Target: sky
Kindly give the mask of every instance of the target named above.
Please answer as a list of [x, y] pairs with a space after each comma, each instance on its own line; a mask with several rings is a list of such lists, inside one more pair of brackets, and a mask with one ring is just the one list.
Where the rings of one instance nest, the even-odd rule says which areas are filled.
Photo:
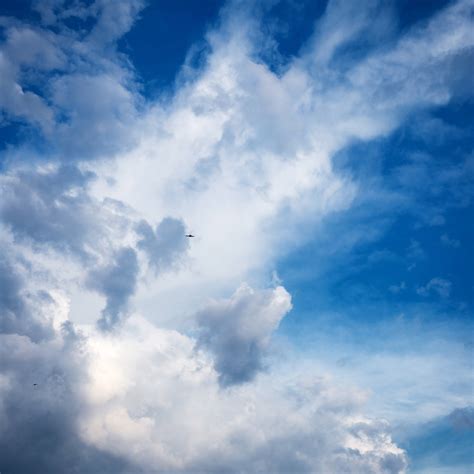
[[474, 327], [474, 151], [474, 1], [211, 0], [7, 0], [0, 5], [0, 473], [172, 473], [469, 474], [474, 467]]

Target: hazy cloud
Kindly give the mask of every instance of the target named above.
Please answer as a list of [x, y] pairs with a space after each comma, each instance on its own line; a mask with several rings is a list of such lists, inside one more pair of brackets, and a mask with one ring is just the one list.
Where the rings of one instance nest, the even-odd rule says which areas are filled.
[[421, 296], [426, 297], [433, 293], [434, 293], [443, 298], [448, 298], [451, 292], [452, 284], [450, 281], [442, 278], [437, 277], [430, 280], [426, 285], [422, 286], [417, 289], [417, 293]]
[[450, 238], [447, 234], [443, 234], [440, 239], [442, 244], [453, 248], [459, 248], [460, 246], [460, 241], [456, 239]]

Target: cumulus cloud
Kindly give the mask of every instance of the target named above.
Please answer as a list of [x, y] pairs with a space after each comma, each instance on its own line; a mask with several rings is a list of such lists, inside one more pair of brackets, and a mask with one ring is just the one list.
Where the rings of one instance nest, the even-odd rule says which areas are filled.
[[219, 375], [219, 382], [224, 387], [250, 381], [263, 369], [263, 356], [271, 335], [277, 328], [281, 320], [291, 308], [291, 298], [288, 292], [281, 286], [268, 290], [255, 291], [247, 285], [243, 285], [227, 300], [213, 302], [197, 314], [197, 321], [201, 332], [197, 345], [205, 347], [212, 352], [214, 359], [214, 366]]
[[[33, 297], [28, 299], [24, 281], [18, 270], [14, 266], [10, 258], [3, 251], [0, 254], [0, 334], [15, 334], [28, 337], [34, 341], [46, 339], [52, 335], [51, 331], [49, 327], [42, 318], [35, 315], [31, 304], [35, 302]], [[47, 294], [37, 296], [36, 306], [42, 304], [41, 298], [48, 298]]]
[[106, 305], [102, 312], [102, 316], [98, 323], [99, 327], [105, 331], [112, 330], [116, 325], [120, 323], [127, 313], [129, 300], [135, 291], [137, 278], [139, 269], [136, 252], [130, 246], [119, 250], [116, 254], [112, 262], [101, 268], [93, 270], [88, 276], [86, 285], [102, 294], [106, 297]]
[[[35, 341], [20, 331], [16, 334], [0, 334], [0, 469], [4, 472], [16, 473], [37, 471], [54, 473], [75, 472], [97, 472], [116, 473], [139, 472], [138, 468], [134, 468], [127, 460], [88, 444], [80, 438], [77, 427], [83, 415], [83, 402], [80, 388], [86, 376], [84, 369], [87, 362], [86, 355], [81, 348], [83, 341], [71, 323], [67, 323], [56, 333], [51, 326], [50, 338], [46, 341]], [[6, 316], [1, 307], [0, 321]]]
[[[75, 2], [67, 5], [61, 1], [36, 2], [34, 6], [41, 15], [42, 25], [24, 24], [12, 18], [1, 17], [0, 24], [5, 33], [0, 45], [0, 69], [3, 79], [0, 88], [0, 102], [1, 118], [3, 122], [20, 121], [41, 133], [42, 137], [48, 145], [50, 153], [68, 161], [72, 159], [82, 160], [118, 150], [133, 142], [132, 122], [137, 119], [137, 108], [140, 101], [132, 67], [117, 51], [116, 42], [132, 25], [145, 2], [137, 0], [128, 0], [121, 2], [119, 7], [113, 2], [99, 0], [92, 2]], [[83, 28], [71, 29], [66, 22], [71, 19], [76, 20]]]
[[[2, 82], [0, 86], [0, 108], [2, 121], [16, 120], [20, 119], [31, 122], [45, 132], [51, 131], [54, 121], [54, 113], [45, 99], [36, 93], [28, 89], [29, 85], [26, 79], [28, 70], [34, 70], [39, 75], [45, 71], [62, 68], [64, 59], [61, 50], [57, 46], [55, 36], [47, 33], [43, 34], [35, 29], [12, 23], [7, 30], [6, 37], [3, 44], [0, 44], [0, 72], [2, 76]], [[5, 26], [5, 18], [1, 19], [0, 26]]]
[[395, 446], [387, 432], [387, 423], [362, 417], [360, 411], [364, 397], [360, 392], [340, 390], [325, 379], [298, 373], [263, 374], [256, 382], [237, 387], [230, 391], [222, 391], [211, 359], [203, 352], [195, 350], [195, 340], [176, 331], [159, 329], [142, 318], [134, 316], [126, 321], [122, 331], [115, 339], [98, 334], [89, 334], [88, 347], [92, 358], [89, 367], [89, 382], [84, 388], [89, 409], [81, 424], [82, 439], [101, 449], [133, 461], [140, 466], [171, 472], [294, 472], [402, 473], [407, 465], [404, 452]]
[[147, 221], [143, 220], [137, 225], [136, 230], [140, 238], [137, 243], [137, 247], [142, 250], [147, 254], [150, 264], [157, 272], [166, 270], [173, 267], [187, 250], [189, 243], [185, 235], [186, 230], [184, 224], [181, 220], [169, 217], [166, 217], [157, 225], [155, 230], [149, 225]]
[[80, 171], [77, 167], [70, 165], [63, 165], [44, 169], [33, 168], [15, 171], [0, 176], [0, 189], [2, 193], [2, 199], [0, 203], [0, 216], [4, 225], [8, 226], [18, 239], [26, 239], [37, 244], [45, 244], [75, 253], [83, 255], [87, 252], [86, 248], [91, 239], [97, 239], [97, 222], [94, 216], [97, 209], [95, 205], [88, 196], [86, 188], [93, 175], [89, 173]]
[[[361, 416], [364, 396], [356, 391], [341, 391], [325, 379], [303, 374], [263, 374], [258, 382], [225, 392], [220, 389], [218, 373], [206, 351], [196, 349], [197, 341], [176, 331], [160, 329], [138, 315], [128, 319], [112, 336], [90, 326], [84, 327], [83, 335], [68, 319], [68, 305], [56, 300], [49, 310], [55, 321], [63, 322], [56, 328], [51, 322], [51, 337], [46, 341], [35, 341], [17, 334], [0, 334], [0, 469], [15, 473], [38, 469], [50, 472], [149, 472], [150, 468], [168, 472], [335, 472], [402, 473], [406, 465], [406, 454], [391, 441], [386, 423]], [[288, 295], [280, 288], [254, 297], [261, 300], [278, 300], [271, 292], [279, 293], [288, 304]], [[266, 301], [267, 310], [273, 304]]]

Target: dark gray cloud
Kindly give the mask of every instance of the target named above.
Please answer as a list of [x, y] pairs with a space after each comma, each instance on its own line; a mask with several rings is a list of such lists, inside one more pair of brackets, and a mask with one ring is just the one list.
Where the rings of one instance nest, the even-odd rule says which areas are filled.
[[[29, 302], [26, 298], [26, 292], [23, 279], [17, 271], [8, 257], [0, 252], [0, 334], [17, 334], [29, 337], [34, 341], [38, 341], [52, 336], [51, 328], [39, 318], [35, 317], [34, 312]], [[47, 298], [46, 294], [42, 296], [40, 294], [37, 298]]]
[[26, 240], [38, 244], [45, 244], [61, 250], [65, 250], [83, 256], [87, 255], [86, 246], [97, 238], [98, 228], [98, 214], [96, 205], [87, 194], [87, 185], [93, 177], [92, 173], [81, 172], [75, 165], [63, 165], [58, 167], [43, 171], [39, 170], [21, 170], [2, 176], [0, 182], [0, 190], [2, 197], [0, 204], [0, 218], [10, 229], [16, 238]]
[[45, 290], [33, 290], [28, 279], [31, 262], [15, 259], [6, 255], [11, 249], [3, 242], [4, 248], [0, 255], [0, 473], [19, 474], [34, 472], [63, 473], [101, 472], [111, 473], [141, 472], [118, 457], [86, 444], [80, 437], [78, 427], [84, 408], [80, 387], [87, 379], [87, 354], [85, 350], [85, 340], [68, 320], [62, 324], [60, 331], [56, 331], [53, 324], [55, 300]]
[[127, 312], [129, 298], [134, 294], [139, 268], [136, 252], [131, 247], [126, 247], [119, 250], [111, 263], [91, 272], [86, 282], [90, 288], [102, 294], [106, 297], [106, 305], [98, 322], [98, 326], [105, 331], [113, 329], [125, 316]]
[[24, 336], [0, 334], [0, 377], [5, 381], [0, 392], [0, 473], [17, 474], [38, 472], [51, 473], [118, 473], [141, 472], [136, 468], [132, 468], [129, 462], [87, 444], [80, 437], [78, 427], [84, 403], [81, 399], [79, 387], [86, 376], [85, 369], [86, 355], [82, 349], [82, 339], [71, 323], [63, 324], [62, 334], [57, 336], [56, 340], [45, 343], [37, 344]]
[[152, 267], [158, 272], [172, 268], [179, 260], [181, 256], [185, 253], [189, 246], [188, 240], [185, 236], [186, 231], [184, 223], [180, 220], [175, 218], [166, 217], [157, 225], [155, 231], [144, 219], [136, 227], [137, 234], [142, 238], [137, 242], [137, 247], [146, 253]]
[[210, 304], [196, 315], [200, 331], [198, 342], [198, 347], [204, 347], [211, 351], [214, 357], [214, 366], [219, 375], [219, 383], [225, 387], [251, 381], [263, 367], [263, 359], [271, 334], [278, 326], [280, 321], [291, 308], [291, 297], [282, 286], [269, 290], [255, 291], [243, 284], [229, 300], [216, 301]]

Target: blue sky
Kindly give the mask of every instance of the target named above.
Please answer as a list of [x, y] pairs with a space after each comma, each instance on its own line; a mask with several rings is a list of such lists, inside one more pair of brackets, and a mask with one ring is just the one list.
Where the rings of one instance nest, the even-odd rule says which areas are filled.
[[21, 0], [1, 3], [0, 21], [0, 393], [0, 472], [165, 472], [469, 473], [474, 465], [473, 365], [474, 117], [474, 5], [471, 0], [364, 2], [269, 0], [202, 1]]

